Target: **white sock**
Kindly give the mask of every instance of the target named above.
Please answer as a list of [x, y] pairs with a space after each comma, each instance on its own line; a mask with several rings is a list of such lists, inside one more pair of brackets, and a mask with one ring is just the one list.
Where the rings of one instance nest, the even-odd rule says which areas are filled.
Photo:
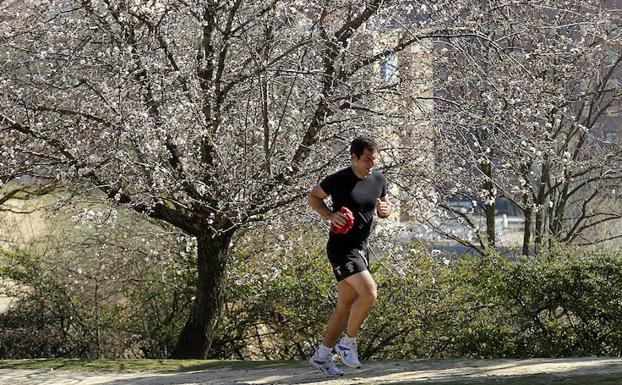
[[343, 340], [347, 345], [351, 345], [356, 341], [356, 337], [350, 337], [349, 335], [345, 334], [343, 338]]
[[329, 357], [332, 352], [332, 348], [327, 347], [322, 344], [321, 343], [317, 351], [318, 357], [320, 359], [325, 359]]

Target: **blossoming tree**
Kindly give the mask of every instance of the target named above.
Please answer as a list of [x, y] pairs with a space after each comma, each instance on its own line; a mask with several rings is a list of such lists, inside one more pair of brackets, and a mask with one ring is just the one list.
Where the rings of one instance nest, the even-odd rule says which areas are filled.
[[[396, 85], [379, 77], [377, 67], [389, 53], [401, 52], [428, 35], [417, 28], [414, 6], [400, 2], [371, 1], [187, 0], [110, 0], [8, 1], [1, 2], [0, 136], [2, 143], [0, 166], [10, 174], [22, 169], [40, 180], [85, 186], [103, 191], [108, 200], [166, 222], [197, 238], [197, 275], [194, 305], [172, 356], [203, 358], [207, 356], [222, 305], [229, 259], [228, 248], [236, 231], [250, 222], [258, 221], [304, 196], [320, 175], [337, 166], [334, 161], [355, 134], [374, 133], [393, 119], [383, 113], [379, 100], [396, 92]], [[398, 32], [390, 43], [375, 45], [374, 34], [390, 28]], [[411, 28], [395, 29], [400, 24]]]

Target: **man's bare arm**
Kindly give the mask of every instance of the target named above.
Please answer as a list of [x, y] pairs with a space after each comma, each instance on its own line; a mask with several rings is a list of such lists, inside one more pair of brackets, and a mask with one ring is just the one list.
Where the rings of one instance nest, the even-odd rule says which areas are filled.
[[317, 212], [324, 218], [330, 220], [331, 224], [341, 227], [347, 223], [347, 219], [345, 215], [339, 212], [332, 212], [327, 206], [324, 200], [328, 197], [328, 194], [318, 185], [311, 190], [308, 196], [308, 204]]

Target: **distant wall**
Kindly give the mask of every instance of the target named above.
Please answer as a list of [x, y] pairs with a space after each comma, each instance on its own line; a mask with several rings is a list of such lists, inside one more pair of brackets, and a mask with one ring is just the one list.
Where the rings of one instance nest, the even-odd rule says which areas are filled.
[[[11, 250], [17, 249], [32, 244], [34, 241], [42, 239], [48, 232], [48, 228], [45, 218], [45, 208], [49, 205], [49, 201], [44, 197], [36, 197], [29, 199], [11, 199], [4, 203], [0, 208], [0, 249]], [[0, 313], [6, 312], [11, 303], [14, 298], [4, 296], [0, 290]], [[6, 282], [0, 282], [0, 285], [6, 285]]]

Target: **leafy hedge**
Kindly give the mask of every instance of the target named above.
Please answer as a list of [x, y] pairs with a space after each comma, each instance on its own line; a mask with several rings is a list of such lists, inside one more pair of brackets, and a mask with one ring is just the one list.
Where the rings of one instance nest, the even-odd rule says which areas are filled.
[[[560, 249], [545, 258], [523, 260], [494, 255], [483, 258], [464, 256], [450, 260], [431, 257], [422, 247], [414, 247], [410, 252], [396, 259], [372, 260], [371, 268], [379, 287], [379, 298], [360, 335], [360, 353], [364, 359], [391, 359], [461, 357], [505, 357], [620, 356], [622, 344], [622, 253], [611, 251], [580, 252], [572, 249]], [[7, 254], [0, 260], [0, 280], [16, 282], [23, 298], [10, 311], [0, 316], [0, 358], [51, 357], [167, 357], [186, 316], [192, 293], [192, 260], [172, 235], [167, 242], [161, 235], [159, 248], [170, 247], [170, 254], [146, 257], [140, 244], [132, 248], [134, 254], [115, 254], [115, 248], [102, 246], [103, 239], [96, 249], [83, 248], [82, 253], [44, 255], [19, 253]], [[305, 228], [282, 235], [249, 233], [236, 240], [232, 253], [226, 311], [219, 325], [219, 333], [212, 346], [211, 357], [246, 359], [301, 359], [310, 356], [321, 337], [335, 301], [335, 282], [324, 251], [324, 235], [317, 230]]]
[[[419, 248], [398, 262], [386, 260], [372, 262], [372, 270], [379, 286], [379, 298], [361, 333], [360, 351], [363, 358], [392, 359], [431, 357], [550, 357], [599, 355], [620, 356], [622, 344], [622, 252], [581, 252], [561, 249], [546, 258], [523, 260], [494, 255], [484, 258], [465, 256], [452, 260], [439, 260], [428, 255]], [[255, 274], [249, 271], [248, 255], [238, 259], [234, 271], [245, 278], [234, 281], [229, 292], [242, 306], [230, 309], [218, 345], [219, 357], [254, 357], [288, 359], [308, 357], [321, 336], [334, 302], [334, 283], [322, 245], [300, 243], [294, 252], [271, 252], [273, 275]], [[235, 336], [235, 349], [224, 336]], [[256, 348], [244, 350], [245, 345]]]
[[178, 332], [185, 322], [192, 293], [189, 289], [194, 278], [191, 253], [186, 251], [186, 242], [175, 233], [163, 228], [145, 223], [139, 226], [129, 221], [102, 228], [84, 226], [74, 229], [74, 222], [65, 218], [65, 227], [60, 223], [44, 242], [30, 245], [25, 249], [9, 252], [0, 250], [0, 293], [19, 298], [8, 311], [0, 315], [0, 358], [74, 357], [89, 358], [125, 358], [136, 357], [155, 358], [166, 357], [174, 346]]

